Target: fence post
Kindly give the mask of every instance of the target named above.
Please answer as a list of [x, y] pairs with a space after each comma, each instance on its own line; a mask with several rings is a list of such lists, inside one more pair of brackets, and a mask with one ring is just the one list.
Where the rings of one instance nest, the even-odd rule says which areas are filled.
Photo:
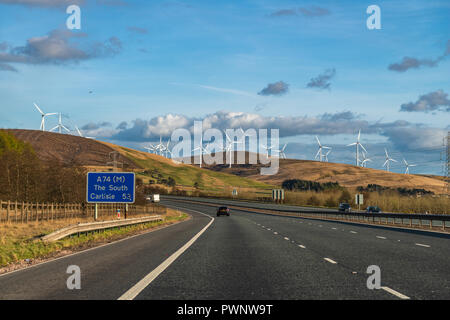
[[23, 223], [24, 209], [24, 203], [22, 200], [21, 213], [21, 223]]
[[35, 210], [36, 214], [36, 222], [38, 222], [39, 215], [38, 212], [38, 208], [39, 202], [37, 202], [36, 205], [36, 212]]
[[15, 204], [14, 216], [15, 214], [14, 218], [14, 221], [17, 222], [17, 208], [18, 204], [16, 199]]
[[10, 204], [10, 200], [8, 200], [7, 205], [7, 209], [6, 222], [9, 222], [9, 218]]

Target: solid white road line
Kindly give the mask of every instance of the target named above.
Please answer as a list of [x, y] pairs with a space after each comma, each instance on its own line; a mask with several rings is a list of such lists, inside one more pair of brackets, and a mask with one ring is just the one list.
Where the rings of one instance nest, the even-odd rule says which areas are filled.
[[130, 289], [121, 296], [118, 300], [132, 300], [138, 295], [165, 270], [183, 253], [208, 229], [215, 219], [210, 216], [198, 211], [190, 209], [187, 209], [207, 216], [211, 218], [211, 221], [199, 232], [195, 236], [179, 249], [163, 262], [156, 268], [146, 276]]
[[333, 264], [337, 264], [337, 262], [329, 258], [324, 258], [324, 260]]
[[376, 236], [377, 238], [382, 239], [388, 239], [386, 237], [380, 236]]
[[424, 244], [416, 243], [415, 244], [415, 245], [429, 248], [430, 247], [432, 246]]
[[408, 300], [406, 299], [410, 299], [411, 298], [407, 296], [400, 293], [399, 292], [392, 289], [388, 287], [384, 286], [383, 286], [380, 288], [388, 292], [389, 293], [394, 295], [401, 299]]

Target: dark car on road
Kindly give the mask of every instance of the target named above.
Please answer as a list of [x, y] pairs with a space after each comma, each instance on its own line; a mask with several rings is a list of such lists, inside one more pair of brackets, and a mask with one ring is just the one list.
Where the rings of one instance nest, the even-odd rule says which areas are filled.
[[224, 215], [228, 216], [230, 215], [230, 211], [228, 207], [224, 206], [217, 208], [217, 216]]
[[339, 206], [339, 212], [351, 212], [351, 208], [350, 204], [346, 203], [340, 203]]
[[380, 208], [377, 206], [370, 206], [366, 208], [366, 212], [369, 213], [380, 213], [382, 212]]

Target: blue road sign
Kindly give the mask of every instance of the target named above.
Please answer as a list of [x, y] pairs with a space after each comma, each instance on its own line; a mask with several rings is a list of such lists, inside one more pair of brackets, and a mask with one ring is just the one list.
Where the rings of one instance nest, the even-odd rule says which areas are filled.
[[135, 199], [135, 173], [116, 172], [114, 173], [110, 172], [106, 173], [98, 172], [89, 172], [87, 175], [87, 203], [134, 203]]

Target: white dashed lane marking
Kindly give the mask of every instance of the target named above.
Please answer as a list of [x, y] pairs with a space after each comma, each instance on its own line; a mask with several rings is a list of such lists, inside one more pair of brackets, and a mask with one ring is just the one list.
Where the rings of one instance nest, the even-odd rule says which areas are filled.
[[388, 239], [386, 237], [380, 236], [376, 236], [377, 238], [382, 239]]
[[324, 260], [328, 262], [333, 264], [337, 264], [337, 262], [329, 258], [324, 258]]
[[306, 249], [306, 247], [302, 245], [298, 245], [300, 248], [305, 249]]
[[429, 245], [417, 243], [415, 243], [415, 245], [423, 247], [427, 247], [428, 248], [432, 246]]

